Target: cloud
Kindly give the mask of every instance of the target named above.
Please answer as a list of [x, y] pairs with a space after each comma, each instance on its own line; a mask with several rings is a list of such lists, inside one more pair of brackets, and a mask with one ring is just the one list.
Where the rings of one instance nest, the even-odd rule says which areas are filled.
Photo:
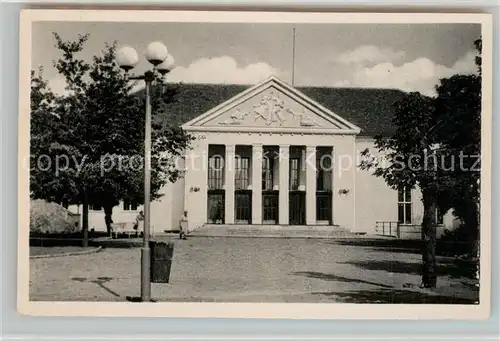
[[197, 83], [207, 83], [244, 84], [255, 84], [260, 82], [272, 75], [279, 76], [280, 71], [267, 64], [262, 62], [251, 64], [244, 66], [239, 66], [234, 58], [226, 55], [221, 57], [207, 58], [202, 58], [195, 61], [187, 67], [176, 67], [168, 76], [168, 80], [172, 82]]
[[400, 65], [396, 65], [389, 61], [384, 62], [368, 67], [359, 64], [355, 67], [355, 71], [347, 78], [336, 83], [336, 86], [366, 87], [389, 88], [393, 88], [402, 90], [407, 92], [416, 91], [429, 96], [435, 96], [435, 87], [439, 82], [440, 79], [450, 77], [456, 74], [472, 74], [476, 72], [476, 67], [474, 61], [475, 51], [470, 51], [458, 60], [450, 67], [438, 64], [427, 58], [418, 58], [414, 60]]
[[[232, 84], [253, 85], [258, 83], [273, 75], [279, 77], [282, 71], [267, 64], [262, 62], [247, 65], [239, 67], [235, 59], [229, 56], [220, 56], [222, 57], [204, 58], [198, 59], [186, 67], [179, 66], [175, 68], [166, 76], [167, 82], [172, 83], [180, 82], [185, 83], [212, 84]], [[133, 87], [132, 92], [136, 92], [145, 88], [143, 82], [140, 82]]]
[[339, 55], [335, 58], [335, 62], [342, 64], [357, 64], [372, 63], [389, 62], [402, 60], [405, 56], [405, 51], [396, 51], [390, 48], [385, 48], [377, 47], [373, 45], [364, 45], [355, 49], [347, 51]]

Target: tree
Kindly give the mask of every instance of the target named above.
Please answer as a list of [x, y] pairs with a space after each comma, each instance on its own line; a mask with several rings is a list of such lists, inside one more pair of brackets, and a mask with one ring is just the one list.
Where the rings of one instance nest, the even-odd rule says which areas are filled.
[[455, 161], [454, 166], [449, 172], [450, 180], [449, 186], [443, 194], [441, 205], [446, 205], [454, 209], [454, 215], [460, 219], [465, 230], [466, 241], [470, 242], [470, 252], [475, 253], [476, 243], [478, 239], [479, 225], [480, 173], [481, 131], [481, 38], [473, 42], [477, 50], [476, 63], [478, 74], [457, 75], [441, 80], [437, 88], [437, 97], [435, 101], [435, 110], [438, 122], [436, 132], [441, 145], [446, 152], [449, 162]]
[[424, 212], [422, 222], [422, 237], [424, 244], [422, 255], [423, 259], [422, 272], [422, 287], [435, 287], [437, 283], [435, 251], [436, 239], [436, 212], [438, 197], [442, 184], [439, 178], [440, 168], [438, 150], [436, 150], [436, 135], [433, 131], [436, 121], [433, 108], [433, 100], [416, 92], [408, 94], [401, 100], [395, 104], [396, 111], [393, 121], [397, 131], [391, 136], [376, 136], [375, 148], [385, 154], [385, 162], [381, 163], [372, 158], [366, 158], [370, 153], [368, 149], [362, 152], [363, 160], [360, 165], [361, 169], [374, 170], [374, 175], [383, 178], [392, 189], [403, 189], [410, 190], [417, 186], [421, 189]]
[[422, 222], [422, 237], [424, 244], [422, 255], [422, 287], [435, 287], [437, 283], [435, 251], [436, 245], [436, 209], [440, 207], [441, 213], [453, 208], [455, 213], [471, 231], [470, 238], [476, 240], [479, 217], [479, 179], [480, 174], [477, 170], [480, 152], [481, 77], [481, 38], [474, 42], [478, 53], [475, 61], [480, 75], [455, 75], [446, 79], [442, 79], [436, 89], [438, 96], [434, 98], [426, 97], [418, 93], [410, 93], [402, 100], [395, 104], [396, 112], [393, 120], [396, 130], [393, 136], [385, 137], [380, 136], [376, 137], [375, 147], [386, 154], [386, 164], [379, 164], [375, 158], [366, 157], [370, 154], [368, 149], [362, 152], [363, 160], [360, 165], [361, 169], [374, 170], [374, 175], [384, 178], [389, 186], [396, 189], [420, 187], [424, 211]]
[[[105, 212], [105, 221], [109, 232], [113, 208], [122, 200], [144, 200], [143, 184], [144, 126], [144, 99], [131, 94], [133, 85], [125, 79], [115, 61], [115, 43], [106, 45], [101, 55], [94, 56], [91, 65], [77, 56], [83, 49], [89, 35], [79, 36], [76, 41], [63, 41], [58, 34], [54, 33], [57, 47], [63, 55], [53, 64], [67, 82], [67, 94], [63, 96], [56, 96], [54, 107], [50, 110], [53, 114], [50, 121], [57, 128], [36, 151], [37, 155], [50, 155], [47, 159], [55, 164], [57, 160], [66, 160], [65, 167], [57, 167], [58, 170], [34, 172], [32, 177], [33, 197], [56, 201], [67, 199], [70, 203], [83, 205], [82, 219], [83, 241], [85, 247], [88, 243], [88, 213], [89, 205], [97, 204], [103, 207]], [[174, 183], [181, 174], [181, 170], [175, 165], [175, 157], [181, 156], [184, 150], [189, 147], [192, 137], [180, 129], [166, 125], [154, 124], [152, 136], [152, 146], [151, 199], [161, 196], [157, 191], [169, 181]], [[170, 91], [155, 99], [155, 105], [152, 113], [154, 118], [165, 103], [172, 100]], [[43, 126], [35, 124], [32, 139], [44, 134]], [[49, 110], [40, 106], [36, 106], [31, 109], [45, 112], [46, 118]], [[32, 82], [32, 94], [37, 95], [37, 91]]]

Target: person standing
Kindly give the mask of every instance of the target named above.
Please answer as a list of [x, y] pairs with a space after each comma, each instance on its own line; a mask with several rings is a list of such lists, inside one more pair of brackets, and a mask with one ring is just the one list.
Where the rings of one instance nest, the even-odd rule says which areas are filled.
[[188, 221], [187, 216], [188, 212], [186, 211], [185, 210], [180, 220], [180, 228], [179, 239], [187, 240], [188, 226]]
[[144, 212], [141, 210], [138, 214], [135, 219], [134, 228], [135, 231], [136, 229], [136, 235], [139, 235], [140, 233], [140, 228], [139, 230], [140, 224], [143, 224], [144, 218]]

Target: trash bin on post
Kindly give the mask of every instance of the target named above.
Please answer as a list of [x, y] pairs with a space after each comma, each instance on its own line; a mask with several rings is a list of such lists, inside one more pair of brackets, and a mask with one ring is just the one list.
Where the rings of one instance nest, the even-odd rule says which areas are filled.
[[151, 283], [169, 283], [169, 280], [173, 256], [174, 243], [170, 242], [162, 242], [150, 241], [151, 259], [150, 269]]

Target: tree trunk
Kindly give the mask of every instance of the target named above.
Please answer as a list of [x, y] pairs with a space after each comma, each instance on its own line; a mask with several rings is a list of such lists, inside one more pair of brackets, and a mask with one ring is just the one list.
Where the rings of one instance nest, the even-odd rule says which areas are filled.
[[479, 208], [476, 202], [469, 200], [466, 205], [465, 209], [465, 213], [463, 219], [467, 234], [466, 236], [468, 244], [467, 253], [470, 253], [472, 257], [478, 257], [478, 252], [479, 228]]
[[82, 213], [82, 223], [83, 241], [83, 245], [81, 245], [85, 248], [88, 247], [88, 243], [89, 235], [88, 237], [89, 227], [89, 223], [88, 219], [89, 211], [89, 206], [88, 199], [86, 194], [84, 194], [84, 196], [82, 206], [83, 206]]
[[105, 221], [107, 231], [107, 235], [110, 236], [112, 231], [111, 224], [113, 223], [112, 218], [112, 214], [113, 208], [114, 206], [107, 204], [105, 206], [104, 204]]
[[422, 267], [422, 286], [426, 288], [435, 288], [437, 284], [436, 257], [436, 220], [435, 222], [437, 204], [436, 195], [430, 190], [423, 190], [423, 200], [424, 212], [422, 224], [422, 237], [423, 243], [422, 258], [423, 262]]

